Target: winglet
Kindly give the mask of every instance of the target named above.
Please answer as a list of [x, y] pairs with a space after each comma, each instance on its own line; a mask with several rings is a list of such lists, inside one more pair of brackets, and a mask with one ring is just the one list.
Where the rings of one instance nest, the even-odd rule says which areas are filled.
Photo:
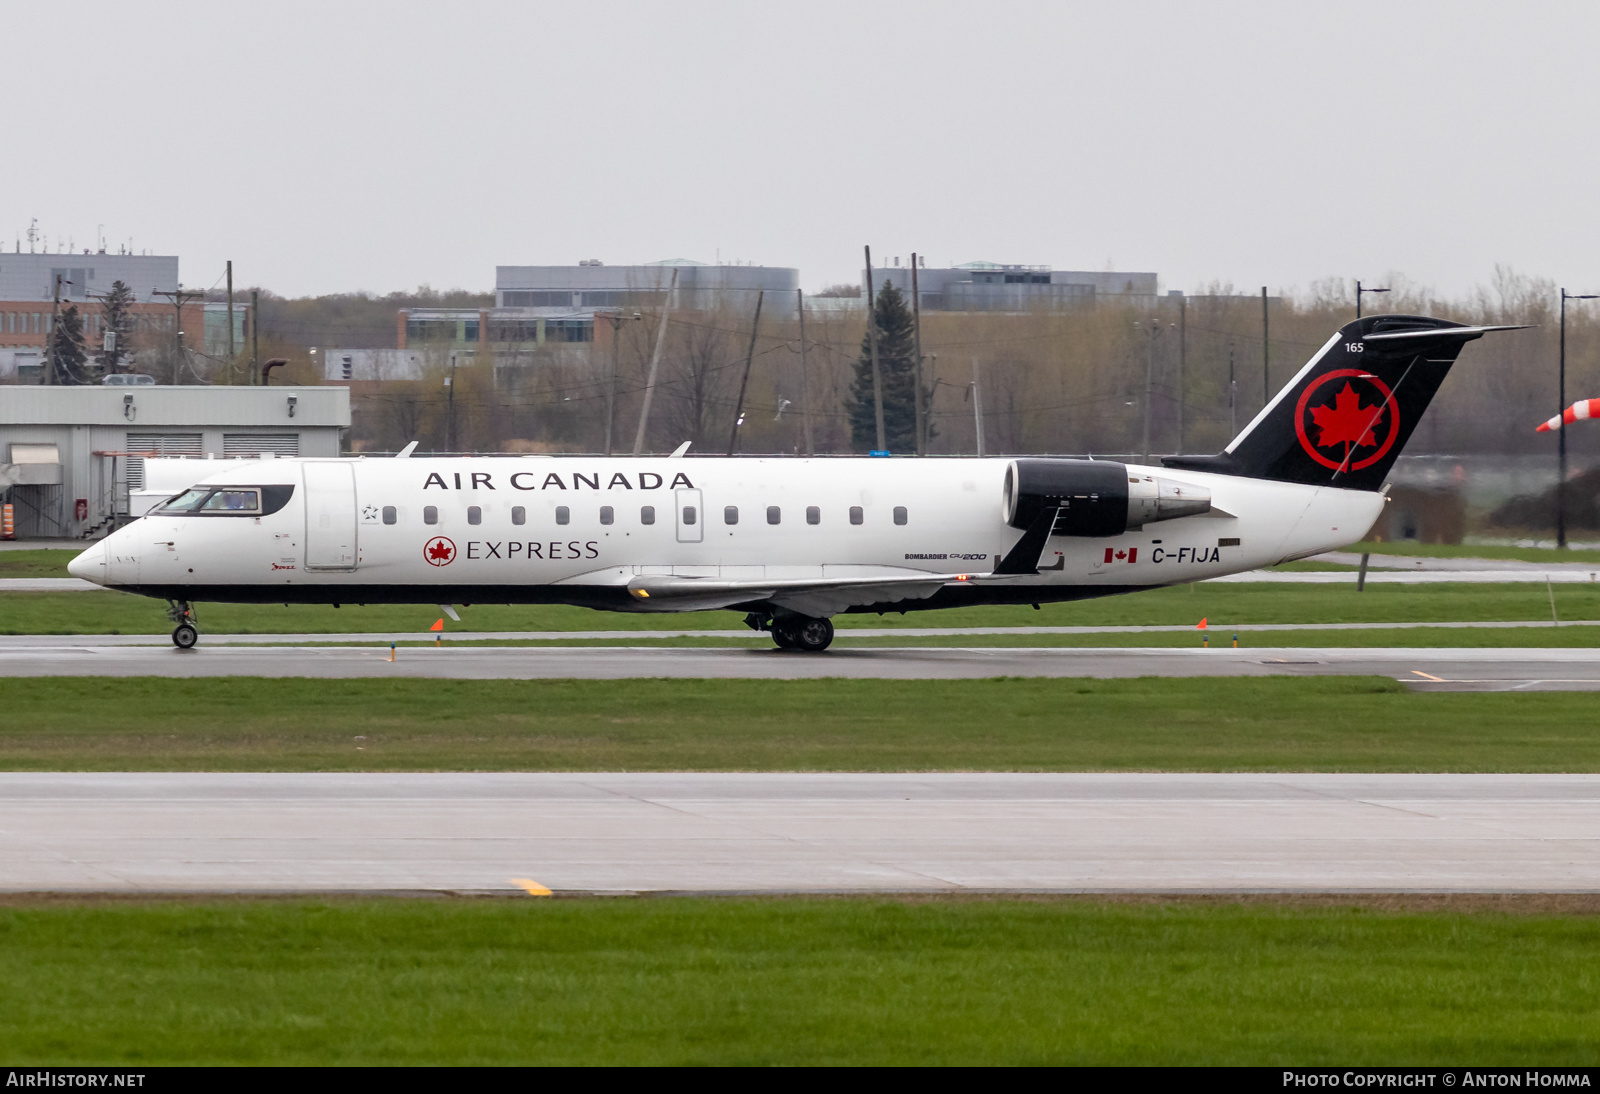
[[1038, 573], [1038, 562], [1053, 528], [1058, 511], [1057, 507], [1045, 507], [1017, 543], [991, 573], [995, 575], [1026, 575]]
[[407, 444], [396, 454], [394, 458], [409, 458], [418, 446], [418, 442], [414, 440]]
[[692, 442], [686, 441], [681, 444], [670, 454], [668, 458], [682, 458], [690, 447]]

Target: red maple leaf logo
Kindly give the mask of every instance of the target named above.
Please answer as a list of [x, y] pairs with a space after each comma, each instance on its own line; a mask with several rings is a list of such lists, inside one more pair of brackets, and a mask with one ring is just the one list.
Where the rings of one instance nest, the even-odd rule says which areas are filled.
[[1360, 397], [1348, 380], [1335, 397], [1334, 404], [1311, 408], [1312, 419], [1319, 431], [1318, 443], [1319, 447], [1332, 447], [1341, 443], [1346, 445], [1346, 456], [1349, 452], [1349, 446], [1372, 446], [1378, 443], [1372, 429], [1379, 416], [1380, 407], [1376, 405], [1364, 407], [1360, 406]]
[[1121, 560], [1127, 558], [1127, 552], [1124, 550], [1118, 550], [1115, 554], [1116, 559]]
[[425, 544], [424, 553], [425, 560], [430, 564], [436, 566], [446, 565], [452, 561], [456, 550], [455, 545], [448, 539], [444, 537], [436, 537]]

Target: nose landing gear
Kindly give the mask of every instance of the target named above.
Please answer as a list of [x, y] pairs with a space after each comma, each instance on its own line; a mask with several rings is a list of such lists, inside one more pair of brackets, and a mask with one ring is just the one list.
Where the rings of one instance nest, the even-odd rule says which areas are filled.
[[834, 627], [829, 619], [786, 614], [766, 618], [756, 613], [750, 613], [746, 618], [746, 622], [752, 629], [769, 631], [778, 649], [822, 652], [828, 648], [834, 638]]
[[168, 618], [176, 624], [171, 636], [173, 643], [177, 648], [185, 650], [193, 648], [198, 640], [197, 620], [191, 604], [187, 601], [169, 600]]

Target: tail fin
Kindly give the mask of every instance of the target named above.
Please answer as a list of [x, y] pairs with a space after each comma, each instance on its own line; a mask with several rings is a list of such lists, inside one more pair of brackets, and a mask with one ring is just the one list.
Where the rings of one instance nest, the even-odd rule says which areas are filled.
[[1221, 453], [1213, 456], [1169, 456], [1161, 461], [1168, 467], [1363, 490], [1378, 490], [1466, 342], [1493, 331], [1519, 329], [1512, 326], [1466, 326], [1440, 319], [1405, 315], [1380, 315], [1359, 319], [1341, 328]]

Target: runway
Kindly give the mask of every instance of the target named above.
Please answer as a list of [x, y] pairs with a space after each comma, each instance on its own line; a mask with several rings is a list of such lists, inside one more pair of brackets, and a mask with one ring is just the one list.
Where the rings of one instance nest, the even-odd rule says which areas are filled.
[[1600, 891], [1600, 775], [931, 774], [94, 774], [0, 774], [0, 889], [13, 892], [405, 892], [516, 893], [544, 887], [557, 893], [1304, 891]]
[[1427, 690], [1600, 690], [1600, 651], [1593, 648], [1371, 648], [959, 647], [844, 647], [820, 655], [755, 648], [571, 646], [547, 647], [407, 647], [391, 653], [387, 646], [201, 647], [188, 651], [150, 646], [87, 646], [64, 644], [0, 649], [0, 677], [67, 676], [137, 676], [198, 677], [240, 675], [273, 677], [503, 679], [574, 678], [593, 679], [670, 678], [810, 679], [823, 678], [937, 679], [1017, 677], [1075, 677], [1339, 675], [1386, 675]]

